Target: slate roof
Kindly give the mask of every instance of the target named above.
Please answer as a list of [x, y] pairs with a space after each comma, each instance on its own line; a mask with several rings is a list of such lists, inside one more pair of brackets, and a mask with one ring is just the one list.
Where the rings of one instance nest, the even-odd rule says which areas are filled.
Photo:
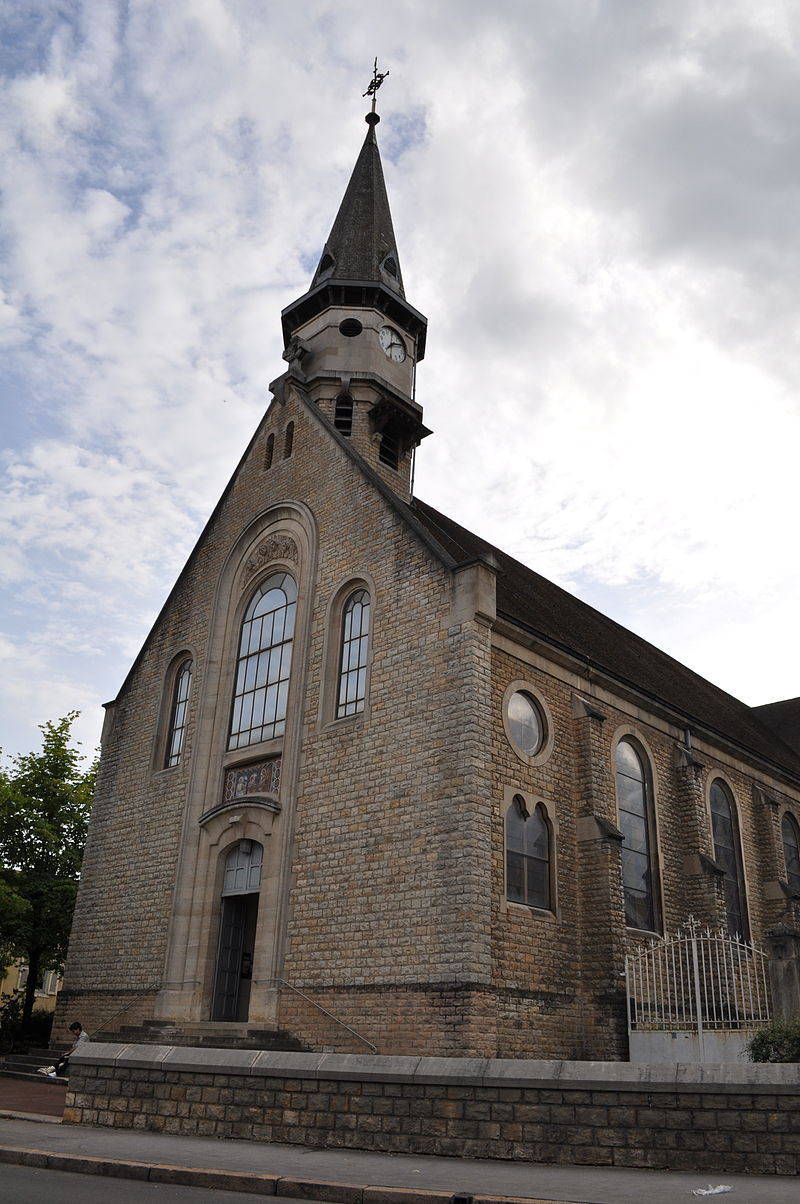
[[[489, 555], [497, 562], [497, 614], [615, 679], [664, 704], [687, 720], [687, 726], [697, 725], [718, 734], [769, 761], [795, 777], [800, 776], [800, 757], [784, 742], [785, 734], [764, 721], [766, 717], [758, 714], [768, 708], [751, 708], [717, 687], [638, 636], [418, 499], [412, 501], [410, 509], [417, 521], [457, 564]], [[800, 724], [800, 698], [793, 712], [795, 721]]]
[[782, 740], [796, 751], [800, 752], [800, 697], [763, 705], [753, 708], [758, 717], [770, 727]]
[[[366, 118], [369, 128], [310, 287], [311, 292], [323, 279], [383, 283], [405, 298], [393, 226], [375, 131], [378, 116], [370, 113]], [[380, 270], [388, 255], [394, 256], [395, 273]], [[333, 270], [326, 266], [329, 255], [333, 260]]]

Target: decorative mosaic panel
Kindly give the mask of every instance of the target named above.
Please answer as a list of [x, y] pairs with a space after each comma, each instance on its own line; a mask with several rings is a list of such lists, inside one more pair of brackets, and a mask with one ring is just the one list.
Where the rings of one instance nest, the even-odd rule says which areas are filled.
[[225, 774], [223, 798], [224, 802], [230, 802], [240, 798], [264, 794], [277, 796], [279, 792], [281, 771], [281, 757], [275, 757], [245, 766], [227, 770]]

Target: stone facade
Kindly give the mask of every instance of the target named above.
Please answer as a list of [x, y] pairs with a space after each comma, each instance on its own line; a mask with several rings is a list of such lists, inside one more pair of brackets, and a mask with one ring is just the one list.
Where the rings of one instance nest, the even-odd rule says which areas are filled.
[[[180, 1028], [221, 1022], [287, 1030], [311, 1048], [480, 1057], [625, 1058], [627, 1053], [623, 972], [625, 952], [694, 918], [711, 925], [726, 924], [725, 868], [716, 861], [709, 802], [715, 780], [730, 793], [748, 934], [760, 942], [770, 925], [798, 923], [798, 896], [783, 854], [782, 823], [787, 811], [800, 821], [800, 757], [750, 710], [412, 497], [413, 450], [427, 434], [414, 395], [414, 373], [424, 350], [425, 319], [405, 302], [372, 125], [310, 292], [284, 312], [287, 372], [272, 384], [273, 401], [107, 715], [99, 779], [60, 1009], [95, 1033], [153, 1021]], [[242, 632], [261, 585], [279, 578], [296, 590], [296, 625], [281, 729], [229, 740]], [[649, 889], [656, 918], [647, 930], [626, 926], [623, 862], [628, 853], [615, 782], [615, 751], [627, 739], [640, 751], [651, 799]], [[509, 898], [506, 826], [519, 807], [547, 827], [547, 895], [538, 905]], [[355, 591], [369, 599], [368, 652], [361, 667], [363, 695], [349, 713], [337, 718], [345, 610]], [[529, 700], [543, 729], [536, 748], [526, 753], [514, 739], [509, 706], [519, 693]], [[175, 685], [187, 660], [193, 666], [181, 748], [173, 758]], [[347, 211], [366, 195], [382, 219], [367, 232]], [[250, 886], [231, 886], [235, 857], [247, 862]], [[337, 255], [366, 276], [336, 279]]]
[[64, 1121], [166, 1133], [376, 1151], [659, 1169], [794, 1175], [800, 1170], [800, 1105], [792, 1066], [752, 1066], [660, 1069], [608, 1064], [424, 1058], [385, 1058], [207, 1051], [91, 1045], [84, 1056], [73, 1058]]

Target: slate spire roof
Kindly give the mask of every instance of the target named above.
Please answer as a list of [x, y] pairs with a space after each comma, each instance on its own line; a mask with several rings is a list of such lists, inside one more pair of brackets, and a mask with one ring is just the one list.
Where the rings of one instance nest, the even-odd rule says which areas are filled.
[[375, 128], [380, 119], [376, 113], [370, 113], [365, 118], [369, 128], [311, 284], [311, 291], [324, 280], [383, 283], [404, 298], [404, 293], [393, 227]]

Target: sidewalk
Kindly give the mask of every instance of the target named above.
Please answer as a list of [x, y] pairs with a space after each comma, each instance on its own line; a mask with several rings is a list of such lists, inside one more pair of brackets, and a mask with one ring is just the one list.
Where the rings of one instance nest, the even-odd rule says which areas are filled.
[[[785, 1204], [797, 1195], [797, 1183], [793, 1177], [680, 1173], [601, 1167], [559, 1166], [336, 1150], [168, 1135], [129, 1130], [66, 1126], [54, 1122], [51, 1109], [63, 1100], [64, 1089], [54, 1084], [0, 1079], [0, 1161], [95, 1174], [333, 1202], [337, 1204], [448, 1204], [454, 1194], [483, 1197], [480, 1203], [510, 1199], [567, 1204], [654, 1204], [693, 1203], [692, 1189], [725, 1183], [733, 1187], [731, 1194], [712, 1198], [730, 1200], [730, 1204]], [[23, 1088], [26, 1118], [9, 1115], [12, 1093]]]

